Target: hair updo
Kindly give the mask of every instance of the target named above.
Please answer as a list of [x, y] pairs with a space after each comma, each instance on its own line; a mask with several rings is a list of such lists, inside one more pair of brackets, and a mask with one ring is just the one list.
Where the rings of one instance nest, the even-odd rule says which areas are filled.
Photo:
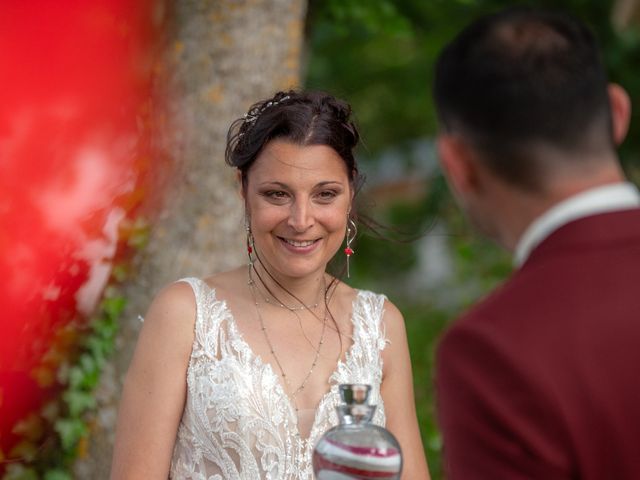
[[301, 146], [324, 145], [334, 149], [345, 163], [349, 180], [355, 192], [360, 185], [361, 180], [353, 152], [359, 140], [359, 134], [355, 125], [350, 119], [351, 109], [349, 104], [326, 93], [313, 91], [301, 92], [291, 90], [287, 92], [278, 92], [273, 97], [254, 104], [245, 115], [232, 123], [228, 133], [225, 160], [228, 165], [238, 168], [241, 173], [242, 186], [246, 187], [248, 172], [263, 148], [271, 141], [277, 139], [285, 141]]

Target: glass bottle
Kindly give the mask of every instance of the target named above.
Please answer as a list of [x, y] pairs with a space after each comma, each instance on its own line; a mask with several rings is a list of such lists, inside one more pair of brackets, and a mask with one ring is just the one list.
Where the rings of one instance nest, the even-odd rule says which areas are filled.
[[399, 443], [389, 431], [371, 423], [376, 406], [367, 404], [371, 386], [362, 384], [344, 384], [339, 386], [340, 395], [343, 403], [336, 408], [340, 424], [324, 433], [316, 445], [313, 454], [313, 469], [317, 480], [378, 479], [392, 480], [399, 479], [402, 469], [402, 455]]

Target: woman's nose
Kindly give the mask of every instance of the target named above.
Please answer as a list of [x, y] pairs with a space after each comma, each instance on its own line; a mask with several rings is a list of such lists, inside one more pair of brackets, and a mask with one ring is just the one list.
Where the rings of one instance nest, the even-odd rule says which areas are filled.
[[297, 232], [302, 232], [306, 231], [313, 226], [314, 222], [313, 209], [306, 201], [297, 201], [292, 204], [288, 221], [288, 225], [293, 228]]

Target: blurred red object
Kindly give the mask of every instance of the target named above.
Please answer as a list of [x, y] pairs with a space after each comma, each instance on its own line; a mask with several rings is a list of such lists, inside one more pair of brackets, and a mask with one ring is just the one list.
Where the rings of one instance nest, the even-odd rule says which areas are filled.
[[132, 214], [132, 206], [140, 195], [140, 177], [144, 174], [139, 147], [143, 128], [160, 21], [162, 2], [151, 0], [36, 1], [4, 0], [0, 12], [0, 189], [0, 308], [0, 448], [6, 454], [14, 439], [13, 424], [38, 407], [55, 386], [56, 364], [62, 360], [51, 355], [51, 342], [65, 325], [85, 320], [95, 308], [110, 275], [113, 259], [118, 248], [120, 223]]

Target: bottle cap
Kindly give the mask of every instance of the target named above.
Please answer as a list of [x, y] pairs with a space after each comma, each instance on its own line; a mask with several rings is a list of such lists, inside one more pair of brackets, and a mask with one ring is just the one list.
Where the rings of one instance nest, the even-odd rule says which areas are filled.
[[343, 403], [350, 405], [367, 405], [371, 387], [372, 386], [365, 384], [341, 384], [339, 387], [340, 395]]

